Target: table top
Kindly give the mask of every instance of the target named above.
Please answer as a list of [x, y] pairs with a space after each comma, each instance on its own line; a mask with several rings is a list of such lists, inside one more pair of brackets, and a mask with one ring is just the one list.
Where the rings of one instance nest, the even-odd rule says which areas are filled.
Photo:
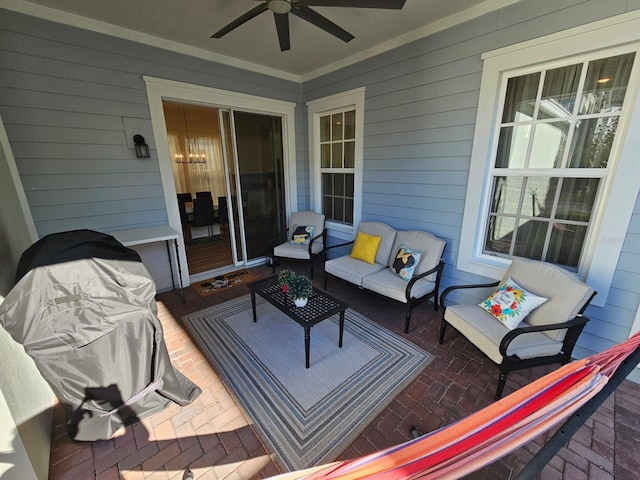
[[286, 293], [282, 292], [282, 288], [277, 279], [277, 275], [268, 278], [260, 280], [247, 284], [250, 291], [259, 295], [295, 321], [304, 327], [310, 327], [330, 317], [335, 314], [345, 311], [348, 305], [318, 289], [314, 287], [306, 305], [303, 307], [296, 307], [293, 301]]
[[125, 246], [130, 246], [142, 244], [177, 239], [180, 234], [168, 225], [155, 225], [157, 226], [142, 227], [110, 232], [108, 233]]

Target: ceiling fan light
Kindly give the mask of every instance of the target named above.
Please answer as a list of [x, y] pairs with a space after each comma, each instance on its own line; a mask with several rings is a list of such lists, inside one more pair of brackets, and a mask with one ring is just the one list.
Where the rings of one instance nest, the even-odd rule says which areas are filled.
[[288, 13], [291, 9], [291, 3], [286, 0], [269, 0], [267, 3], [268, 8], [275, 14], [284, 14]]

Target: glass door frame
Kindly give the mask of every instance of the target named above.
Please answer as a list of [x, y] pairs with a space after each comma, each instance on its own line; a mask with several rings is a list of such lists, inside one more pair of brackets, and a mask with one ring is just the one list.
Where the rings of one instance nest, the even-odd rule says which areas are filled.
[[[182, 266], [182, 281], [185, 286], [191, 284], [187, 263], [185, 246], [181, 231], [180, 216], [176, 200], [176, 192], [171, 164], [166, 127], [162, 105], [162, 100], [199, 104], [224, 109], [282, 117], [283, 152], [285, 192], [285, 205], [287, 217], [296, 208], [297, 202], [295, 131], [295, 103], [250, 95], [208, 87], [143, 76], [146, 86], [153, 130], [167, 215], [167, 224], [180, 234], [177, 242], [179, 260]], [[248, 265], [245, 252], [242, 261], [236, 261], [237, 266]]]

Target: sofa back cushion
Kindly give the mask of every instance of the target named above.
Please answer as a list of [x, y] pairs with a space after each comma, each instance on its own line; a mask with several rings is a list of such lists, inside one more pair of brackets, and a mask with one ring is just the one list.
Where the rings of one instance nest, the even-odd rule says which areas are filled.
[[360, 222], [358, 231], [374, 236], [380, 236], [381, 238], [375, 259], [376, 263], [383, 265], [388, 265], [392, 254], [392, 249], [396, 236], [396, 230], [385, 224], [380, 222], [375, 222]]
[[[437, 266], [441, 259], [445, 246], [444, 241], [426, 232], [420, 231], [397, 231], [391, 257], [388, 262], [388, 266], [392, 267], [397, 252], [403, 244], [414, 250], [421, 252], [421, 257], [416, 268], [413, 273], [414, 277]], [[433, 273], [425, 278], [430, 281], [435, 281], [437, 274]]]
[[[545, 297], [549, 300], [538, 307], [529, 314], [525, 321], [532, 326], [560, 323], [567, 321], [575, 317], [590, 298], [594, 291], [591, 287], [585, 284], [572, 273], [558, 266], [539, 261], [515, 257], [504, 275], [502, 283], [510, 277], [525, 289], [539, 296]], [[564, 329], [544, 332], [549, 337], [557, 341], [562, 341], [566, 332]]]

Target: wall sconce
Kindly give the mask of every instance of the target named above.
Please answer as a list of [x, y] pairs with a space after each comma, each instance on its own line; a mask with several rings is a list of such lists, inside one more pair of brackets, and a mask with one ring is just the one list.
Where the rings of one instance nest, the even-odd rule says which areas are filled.
[[133, 140], [135, 145], [136, 158], [150, 158], [149, 148], [145, 141], [144, 137], [138, 134], [133, 136]]

